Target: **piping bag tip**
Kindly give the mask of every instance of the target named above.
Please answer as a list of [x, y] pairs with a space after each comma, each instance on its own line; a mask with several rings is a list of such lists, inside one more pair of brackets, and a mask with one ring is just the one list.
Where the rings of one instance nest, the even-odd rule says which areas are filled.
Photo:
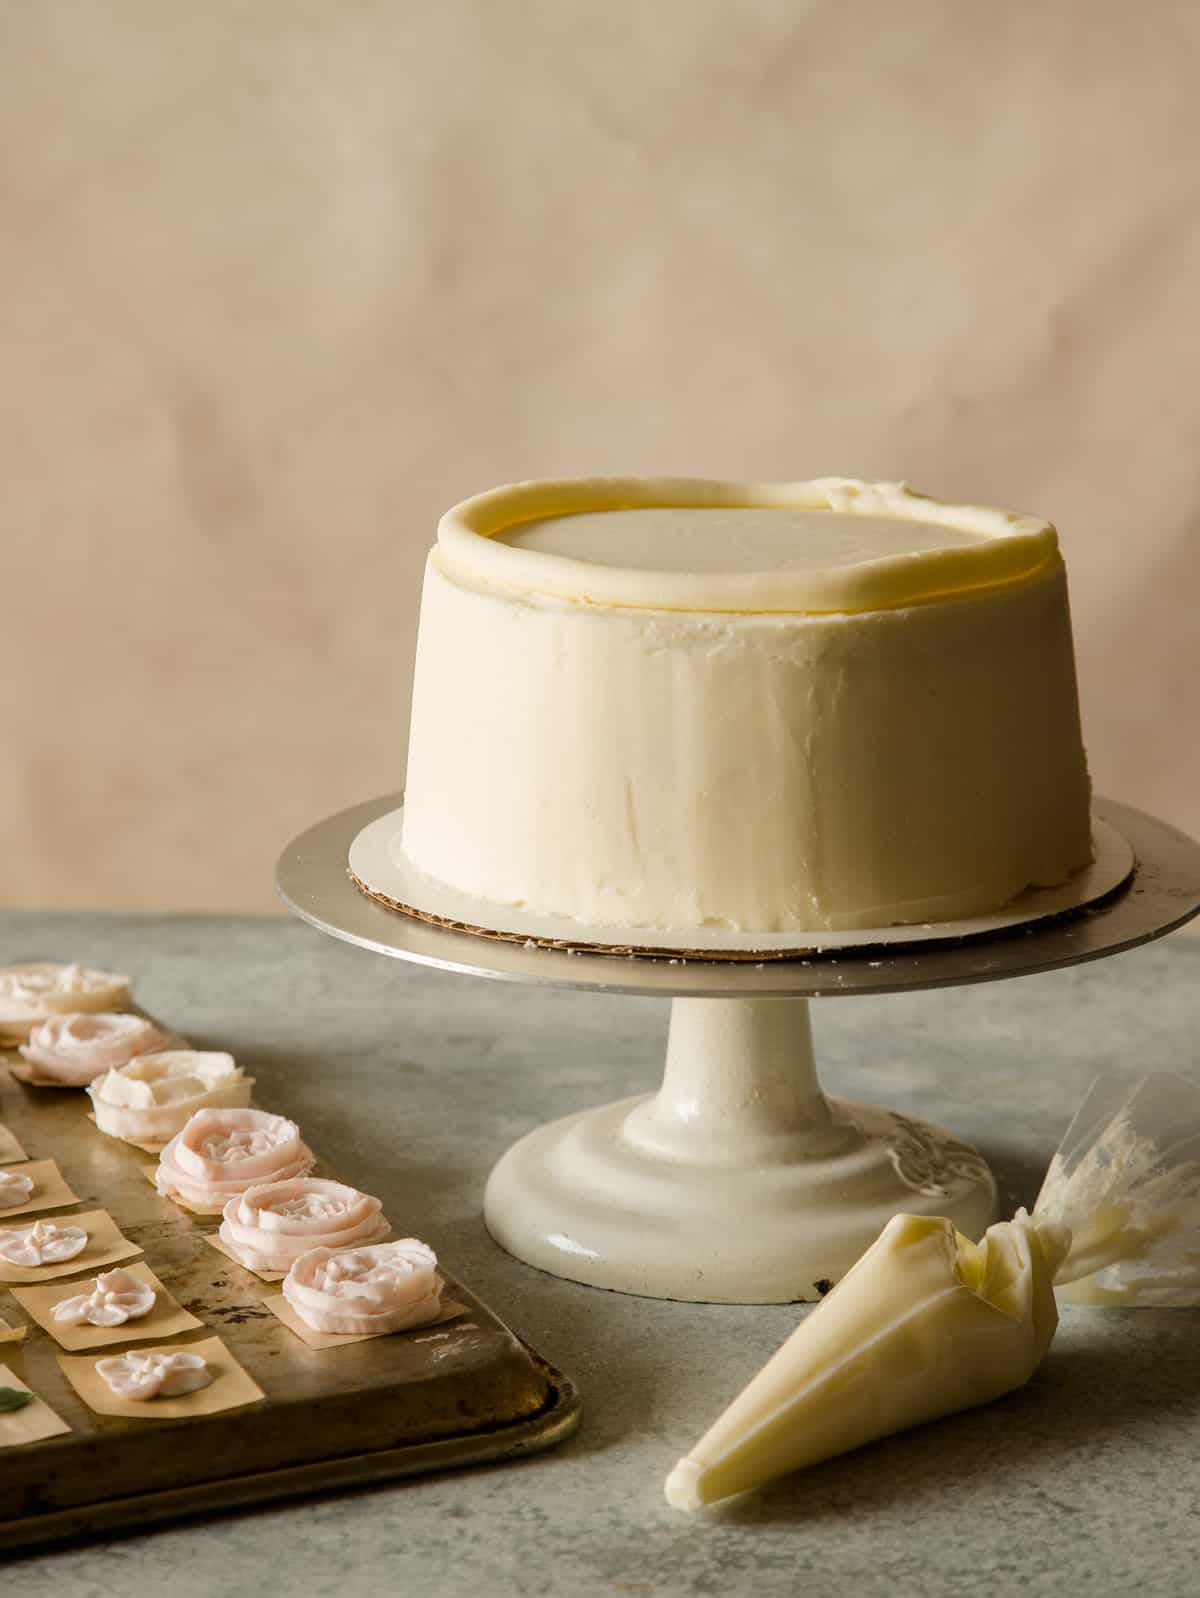
[[665, 1481], [665, 1497], [670, 1506], [688, 1513], [701, 1509], [706, 1501], [698, 1488], [703, 1472], [703, 1465], [687, 1456], [679, 1460]]

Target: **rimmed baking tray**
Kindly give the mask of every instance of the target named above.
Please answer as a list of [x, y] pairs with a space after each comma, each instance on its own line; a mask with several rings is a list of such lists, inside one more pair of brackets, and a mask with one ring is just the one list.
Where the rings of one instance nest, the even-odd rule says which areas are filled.
[[[447, 1275], [448, 1295], [468, 1312], [433, 1328], [318, 1351], [308, 1348], [261, 1304], [279, 1290], [224, 1257], [203, 1240], [219, 1220], [192, 1216], [157, 1194], [140, 1169], [149, 1156], [99, 1133], [87, 1116], [88, 1098], [81, 1092], [26, 1087], [1, 1063], [18, 1057], [0, 1050], [0, 1120], [15, 1132], [31, 1159], [54, 1157], [82, 1202], [50, 1217], [60, 1221], [81, 1209], [105, 1207], [177, 1299], [206, 1325], [171, 1342], [179, 1348], [217, 1332], [267, 1396], [248, 1408], [174, 1421], [101, 1417], [80, 1400], [59, 1369], [55, 1339], [33, 1324], [23, 1343], [0, 1344], [0, 1358], [72, 1428], [68, 1435], [0, 1449], [0, 1552], [271, 1500], [522, 1456], [552, 1446], [570, 1435], [580, 1420], [580, 1401], [573, 1383], [523, 1342], [461, 1282]], [[14, 1324], [30, 1321], [7, 1291], [0, 1288], [0, 1310]]]

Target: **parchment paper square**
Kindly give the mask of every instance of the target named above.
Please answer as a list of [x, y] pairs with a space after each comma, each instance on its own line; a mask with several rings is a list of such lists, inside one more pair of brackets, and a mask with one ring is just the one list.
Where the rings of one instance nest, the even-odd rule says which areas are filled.
[[[121, 1138], [112, 1133], [104, 1132], [97, 1126], [97, 1130], [103, 1135], [110, 1138], [115, 1142], [121, 1142], [148, 1154], [158, 1155], [170, 1139], [159, 1142], [140, 1142], [133, 1139]], [[94, 1113], [89, 1111], [86, 1118], [96, 1125], [96, 1117]], [[143, 1172], [147, 1169], [152, 1173], [156, 1168], [155, 1164], [148, 1167], [143, 1167]], [[149, 1178], [153, 1182], [153, 1173]]]
[[37, 1065], [26, 1060], [21, 1056], [17, 1056], [10, 1060], [8, 1068], [11, 1076], [25, 1085], [64, 1091], [81, 1091], [79, 1084], [67, 1083], [47, 1073]]
[[249, 1266], [237, 1258], [216, 1232], [203, 1234], [203, 1241], [242, 1269], [249, 1272], [265, 1282], [274, 1283], [282, 1281], [287, 1272], [262, 1270]]
[[19, 1141], [7, 1126], [0, 1124], [0, 1165], [23, 1162], [29, 1158]]
[[332, 1334], [320, 1332], [307, 1325], [282, 1294], [262, 1300], [262, 1305], [311, 1348], [321, 1350], [389, 1336], [404, 1336], [410, 1333], [428, 1330], [469, 1313], [465, 1307], [450, 1301], [443, 1302], [441, 1313], [433, 1320], [395, 1332], [379, 1332], [360, 1334]]
[[208, 1387], [174, 1398], [160, 1398], [139, 1401], [117, 1397], [96, 1369], [96, 1359], [91, 1356], [58, 1355], [58, 1363], [80, 1398], [97, 1413], [146, 1420], [184, 1418], [212, 1414], [264, 1400], [264, 1393], [228, 1350], [218, 1336], [201, 1341], [137, 1350], [138, 1354], [188, 1352], [204, 1357], [215, 1379]]
[[[143, 1253], [142, 1248], [123, 1236], [112, 1217], [105, 1210], [96, 1210], [60, 1218], [61, 1224], [82, 1227], [88, 1234], [88, 1241], [83, 1251], [73, 1259], [60, 1264], [31, 1267], [18, 1266], [0, 1258], [0, 1283], [8, 1285], [33, 1285], [86, 1272], [93, 1275], [100, 1268], [139, 1256]], [[34, 1223], [18, 1222], [15, 1230]], [[9, 1229], [0, 1224], [0, 1231]]]
[[17, 1206], [0, 1208], [0, 1231], [8, 1229], [7, 1223], [10, 1218], [35, 1214], [42, 1211], [63, 1208], [80, 1203], [79, 1197], [70, 1189], [54, 1159], [27, 1162], [19, 1174], [32, 1180], [34, 1184], [32, 1193], [27, 1201]]
[[[42, 1400], [35, 1395], [32, 1402], [13, 1412], [0, 1415], [0, 1447], [33, 1443], [70, 1432], [71, 1428]], [[0, 1364], [0, 1387], [8, 1387], [28, 1392], [33, 1391], [6, 1366]]]
[[148, 1315], [112, 1328], [89, 1325], [68, 1325], [54, 1319], [52, 1311], [55, 1304], [90, 1291], [91, 1280], [60, 1283], [39, 1287], [14, 1289], [13, 1295], [32, 1318], [66, 1350], [73, 1352], [154, 1338], [163, 1339], [202, 1327], [204, 1323], [182, 1307], [144, 1262], [135, 1262], [127, 1267], [129, 1274], [155, 1288], [156, 1300]]
[[[219, 1217], [223, 1215], [224, 1204], [216, 1208], [204, 1208], [193, 1205], [175, 1194], [159, 1194], [164, 1200], [191, 1214], [206, 1218]], [[146, 1164], [139, 1167], [142, 1174], [149, 1183], [157, 1189], [156, 1174], [158, 1164]]]

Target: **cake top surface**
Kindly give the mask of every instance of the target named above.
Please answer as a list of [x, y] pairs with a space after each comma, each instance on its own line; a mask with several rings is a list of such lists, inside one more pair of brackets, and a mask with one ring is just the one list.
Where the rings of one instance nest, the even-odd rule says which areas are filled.
[[736, 507], [651, 507], [580, 513], [539, 519], [495, 532], [494, 541], [514, 547], [629, 570], [720, 574], [830, 571], [901, 555], [975, 545], [981, 541], [981, 534], [941, 524], [875, 515], [850, 515], [825, 508]]
[[447, 574], [478, 586], [592, 605], [714, 612], [787, 613], [855, 613], [916, 605], [1026, 580], [1061, 566], [1055, 530], [1049, 523], [1001, 509], [943, 504], [896, 484], [827, 479], [792, 484], [745, 484], [694, 479], [601, 478], [520, 483], [475, 497], [453, 508], [440, 523], [434, 561]]

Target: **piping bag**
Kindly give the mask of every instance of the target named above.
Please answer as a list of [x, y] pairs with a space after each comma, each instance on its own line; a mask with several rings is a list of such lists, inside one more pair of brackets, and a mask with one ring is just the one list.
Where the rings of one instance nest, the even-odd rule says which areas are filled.
[[1096, 1079], [1058, 1147], [1031, 1215], [1022, 1209], [973, 1243], [942, 1217], [897, 1215], [830, 1293], [820, 1302], [666, 1479], [667, 1501], [690, 1511], [893, 1433], [997, 1398], [1027, 1382], [1043, 1359], [1058, 1326], [1056, 1295], [1072, 1304], [1200, 1305], [1200, 1089], [1173, 1074], [1155, 1073], [1131, 1085], [1109, 1075]]

